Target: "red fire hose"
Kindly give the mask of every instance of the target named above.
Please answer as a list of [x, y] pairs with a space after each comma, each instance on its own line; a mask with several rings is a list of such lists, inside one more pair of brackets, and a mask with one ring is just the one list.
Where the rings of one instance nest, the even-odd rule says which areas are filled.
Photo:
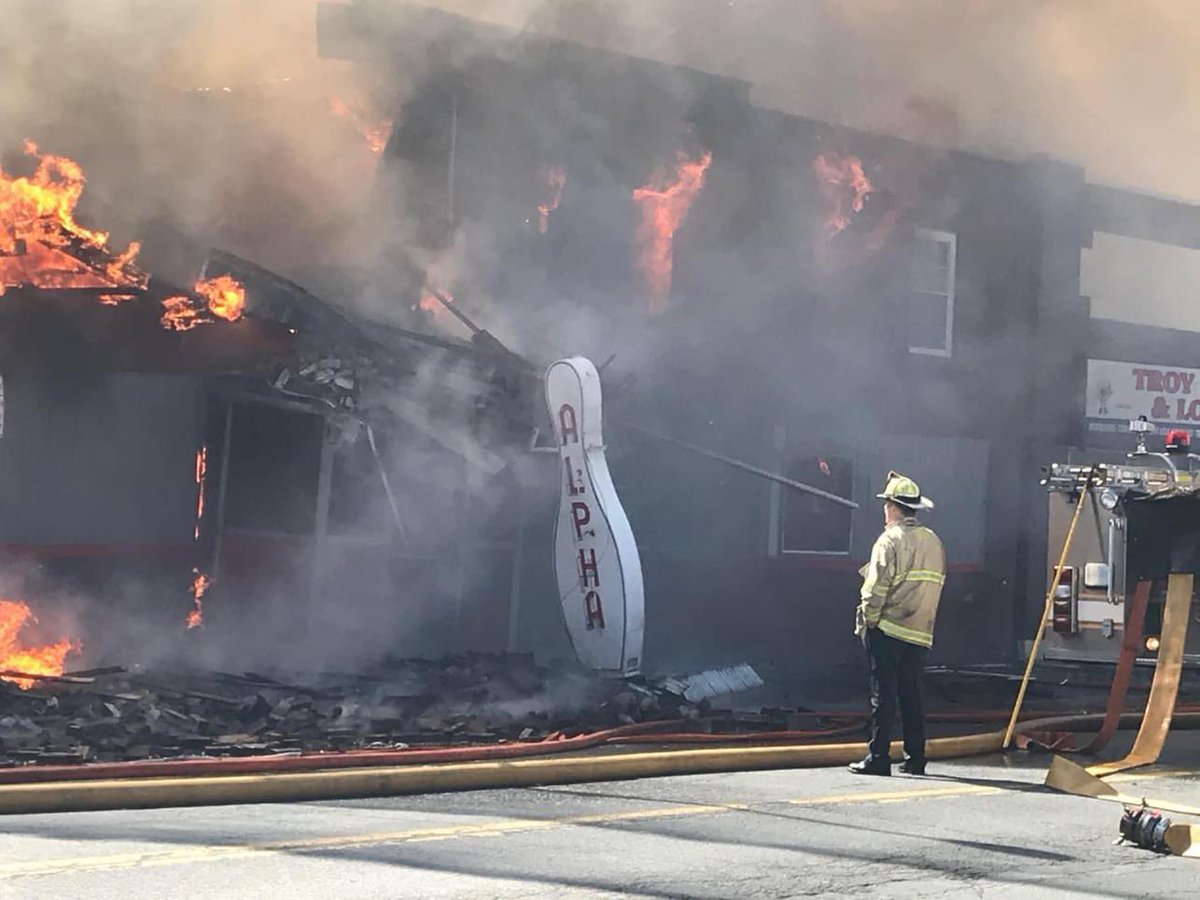
[[744, 734], [716, 734], [666, 731], [684, 724], [682, 720], [641, 723], [567, 737], [552, 735], [543, 740], [495, 745], [389, 750], [364, 750], [296, 755], [261, 755], [241, 757], [199, 757], [180, 759], [27, 766], [0, 770], [0, 785], [84, 780], [237, 774], [483, 761], [526, 758], [591, 750], [606, 745], [637, 743], [664, 745], [703, 743], [793, 743], [852, 734], [863, 728], [863, 716], [857, 721], [831, 728], [807, 731], [779, 731]]
[[[863, 713], [841, 711], [811, 714], [834, 723], [829, 727], [810, 730], [773, 731], [737, 734], [715, 734], [674, 730], [685, 724], [682, 720], [641, 723], [567, 737], [553, 734], [542, 740], [495, 745], [388, 750], [364, 750], [293, 755], [261, 755], [241, 757], [210, 757], [55, 765], [32, 765], [0, 770], [0, 785], [108, 779], [229, 775], [408, 765], [421, 765], [519, 759], [592, 750], [606, 745], [649, 744], [660, 746], [686, 745], [803, 743], [850, 735], [862, 730], [866, 721]], [[929, 713], [927, 720], [934, 723], [1003, 722], [1008, 716], [1007, 711], [968, 709]], [[1200, 712], [1200, 707], [1180, 705], [1176, 712]], [[1029, 711], [1027, 718], [1046, 717], [1053, 713]]]
[[0, 771], [0, 785], [67, 780], [109, 779], [209, 775], [402, 765], [413, 765], [521, 758], [593, 749], [623, 737], [678, 726], [681, 721], [670, 721], [634, 724], [568, 738], [552, 736], [542, 741], [480, 746], [387, 750], [365, 750], [299, 755], [262, 755], [233, 758], [225, 757], [202, 757], [168, 760], [143, 760], [65, 765], [28, 766]]

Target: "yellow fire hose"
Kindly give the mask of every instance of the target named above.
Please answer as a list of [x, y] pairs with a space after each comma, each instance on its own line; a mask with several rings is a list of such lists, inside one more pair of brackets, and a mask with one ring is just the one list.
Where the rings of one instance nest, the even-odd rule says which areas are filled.
[[1127, 756], [1120, 760], [1088, 767], [1088, 772], [1099, 777], [1153, 763], [1158, 759], [1170, 728], [1182, 673], [1183, 662], [1195, 576], [1189, 573], [1174, 573], [1168, 576], [1167, 596], [1163, 614], [1160, 645], [1153, 679], [1144, 717], [1133, 747]]
[[[1116, 803], [1126, 807], [1149, 807], [1157, 810], [1200, 817], [1200, 808], [1169, 801], [1123, 794], [1087, 769], [1061, 756], [1055, 756], [1044, 781], [1047, 786], [1063, 792]], [[1200, 858], [1200, 826], [1187, 823], [1173, 823], [1166, 829], [1165, 838], [1166, 848], [1174, 855], [1192, 858]]]
[[[1057, 755], [1053, 760], [1045, 778], [1045, 785], [1063, 792], [1116, 802], [1128, 806], [1148, 806], [1189, 815], [1200, 815], [1200, 809], [1168, 802], [1125, 796], [1101, 779], [1106, 776], [1153, 763], [1158, 759], [1173, 721], [1180, 680], [1195, 577], [1190, 573], [1171, 573], [1168, 578], [1167, 596], [1164, 608], [1160, 647], [1149, 697], [1133, 747], [1123, 759], [1084, 767]], [[1200, 826], [1177, 822], [1167, 829], [1166, 846], [1174, 855], [1200, 858]]]
[[[273, 774], [56, 782], [13, 785], [0, 788], [0, 814], [61, 812], [110, 809], [310, 801], [634, 779], [648, 777], [741, 771], [832, 766], [850, 763], [862, 757], [866, 746], [860, 742], [831, 744], [697, 749], [606, 754], [532, 759]], [[1000, 749], [1002, 731], [931, 740], [926, 745], [931, 760], [982, 754]], [[901, 753], [898, 741], [892, 752]]]
[[[1137, 806], [1138, 799], [1123, 795], [1101, 780], [1105, 776], [1153, 763], [1158, 759], [1171, 726], [1182, 672], [1182, 664], [1195, 578], [1191, 573], [1170, 573], [1161, 633], [1161, 641], [1149, 697], [1132, 750], [1122, 759], [1083, 767], [1060, 756], [1053, 759], [1044, 783], [1059, 791]], [[1096, 468], [1091, 466], [1079, 497], [1046, 597], [1043, 611], [1001, 747], [1006, 750], [1011, 744], [1031, 674], [1052, 608], [1053, 602], [1085, 501], [1089, 497]], [[1176, 855], [1200, 858], [1200, 825], [1172, 824], [1167, 833], [1166, 846]], [[1200, 809], [1158, 801], [1149, 802], [1143, 799], [1139, 803], [1193, 815], [1200, 814]], [[1042, 725], [1063, 725], [1061, 721], [1043, 720]]]
[[[278, 802], [299, 802], [608, 781], [694, 774], [837, 766], [859, 760], [866, 750], [864, 743], [819, 744], [645, 751], [478, 762], [278, 773], [30, 783], [0, 787], [0, 814], [40, 813]], [[952, 759], [1000, 751], [1003, 731], [930, 739], [926, 751], [930, 759]], [[1100, 724], [1102, 714], [1032, 720], [1022, 724], [1022, 729], [1083, 729]], [[1200, 725], [1200, 713], [1177, 713], [1174, 723], [1184, 726]], [[1124, 716], [1121, 725], [1136, 725], [1140, 716]], [[891, 750], [897, 756], [903, 751], [898, 741]]]

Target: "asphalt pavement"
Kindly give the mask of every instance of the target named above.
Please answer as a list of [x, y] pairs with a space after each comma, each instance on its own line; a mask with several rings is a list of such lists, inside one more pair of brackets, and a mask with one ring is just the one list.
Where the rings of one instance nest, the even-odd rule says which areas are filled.
[[[932, 764], [929, 777], [862, 778], [840, 769], [776, 771], [356, 801], [20, 816], [0, 819], [0, 897], [169, 898], [355, 897], [792, 897], [796, 896], [941, 897], [1183, 897], [1200, 895], [1200, 860], [1165, 857], [1115, 843], [1120, 805], [1058, 794], [1041, 787], [1048, 756], [1014, 755]], [[1173, 734], [1160, 765], [1116, 778], [1121, 792], [1200, 807], [1200, 735]]]

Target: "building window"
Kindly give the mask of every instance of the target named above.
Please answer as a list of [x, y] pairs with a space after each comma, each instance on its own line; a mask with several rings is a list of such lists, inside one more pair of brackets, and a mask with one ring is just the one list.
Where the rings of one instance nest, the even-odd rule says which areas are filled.
[[916, 231], [909, 308], [909, 348], [911, 353], [949, 357], [952, 353], [952, 339], [955, 292], [956, 236], [950, 233], [923, 229]]
[[[780, 548], [783, 553], [808, 554], [849, 554], [851, 545], [852, 508], [793, 488], [783, 487], [780, 507]], [[853, 498], [853, 462], [847, 458], [827, 456], [811, 456], [795, 460], [786, 470], [787, 477], [848, 500]]]
[[258, 404], [235, 404], [233, 411], [224, 525], [230, 528], [298, 535], [311, 534], [315, 527], [318, 480], [325, 424], [321, 416]]

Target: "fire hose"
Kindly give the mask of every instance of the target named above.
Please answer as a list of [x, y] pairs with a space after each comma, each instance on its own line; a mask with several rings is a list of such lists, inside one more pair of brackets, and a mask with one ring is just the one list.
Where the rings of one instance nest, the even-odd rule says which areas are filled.
[[[725, 772], [831, 766], [852, 762], [864, 753], [863, 743], [792, 743], [779, 746], [728, 746], [577, 755], [613, 743], [649, 740], [662, 744], [717, 737], [728, 743], [737, 736], [651, 733], [656, 723], [552, 741], [494, 747], [404, 751], [373, 751], [351, 754], [141, 763], [124, 763], [18, 770], [2, 773], [10, 779], [19, 772], [35, 773], [47, 780], [9, 783], [0, 789], [0, 814], [346, 799]], [[930, 739], [926, 750], [931, 760], [965, 757], [1001, 750], [1003, 730]], [[1082, 729], [1100, 724], [1103, 715], [1078, 715], [1026, 721], [1022, 729]], [[1176, 725], [1200, 726], [1200, 711], [1176, 713]], [[115, 777], [111, 766], [128, 766], [123, 777]], [[62, 778], [64, 767], [81, 774]], [[763, 734], [743, 737], [763, 741]]]
[[[861, 743], [846, 743], [674, 750], [430, 764], [235, 775], [96, 780], [8, 785], [0, 793], [0, 813], [39, 813], [129, 808], [309, 801], [633, 779], [645, 777], [837, 765], [853, 760], [864, 751]], [[999, 749], [1002, 732], [930, 740], [928, 746], [930, 759], [979, 754]]]
[[[836, 723], [827, 728], [743, 733], [711, 733], [671, 730], [685, 724], [681, 719], [632, 724], [573, 736], [553, 734], [541, 740], [491, 745], [363, 750], [329, 753], [256, 755], [240, 757], [208, 757], [73, 764], [33, 765], [0, 770], [0, 785], [89, 780], [238, 774], [446, 763], [525, 758], [585, 751], [605, 746], [643, 744], [662, 746], [700, 744], [811, 743], [815, 740], [848, 736], [862, 731], [866, 723], [865, 714], [853, 712], [823, 712], [810, 715]], [[930, 712], [926, 718], [931, 723], [982, 723], [1007, 719], [1006, 711], [962, 709]], [[1048, 717], [1050, 712], [1030, 713], [1029, 718]]]

